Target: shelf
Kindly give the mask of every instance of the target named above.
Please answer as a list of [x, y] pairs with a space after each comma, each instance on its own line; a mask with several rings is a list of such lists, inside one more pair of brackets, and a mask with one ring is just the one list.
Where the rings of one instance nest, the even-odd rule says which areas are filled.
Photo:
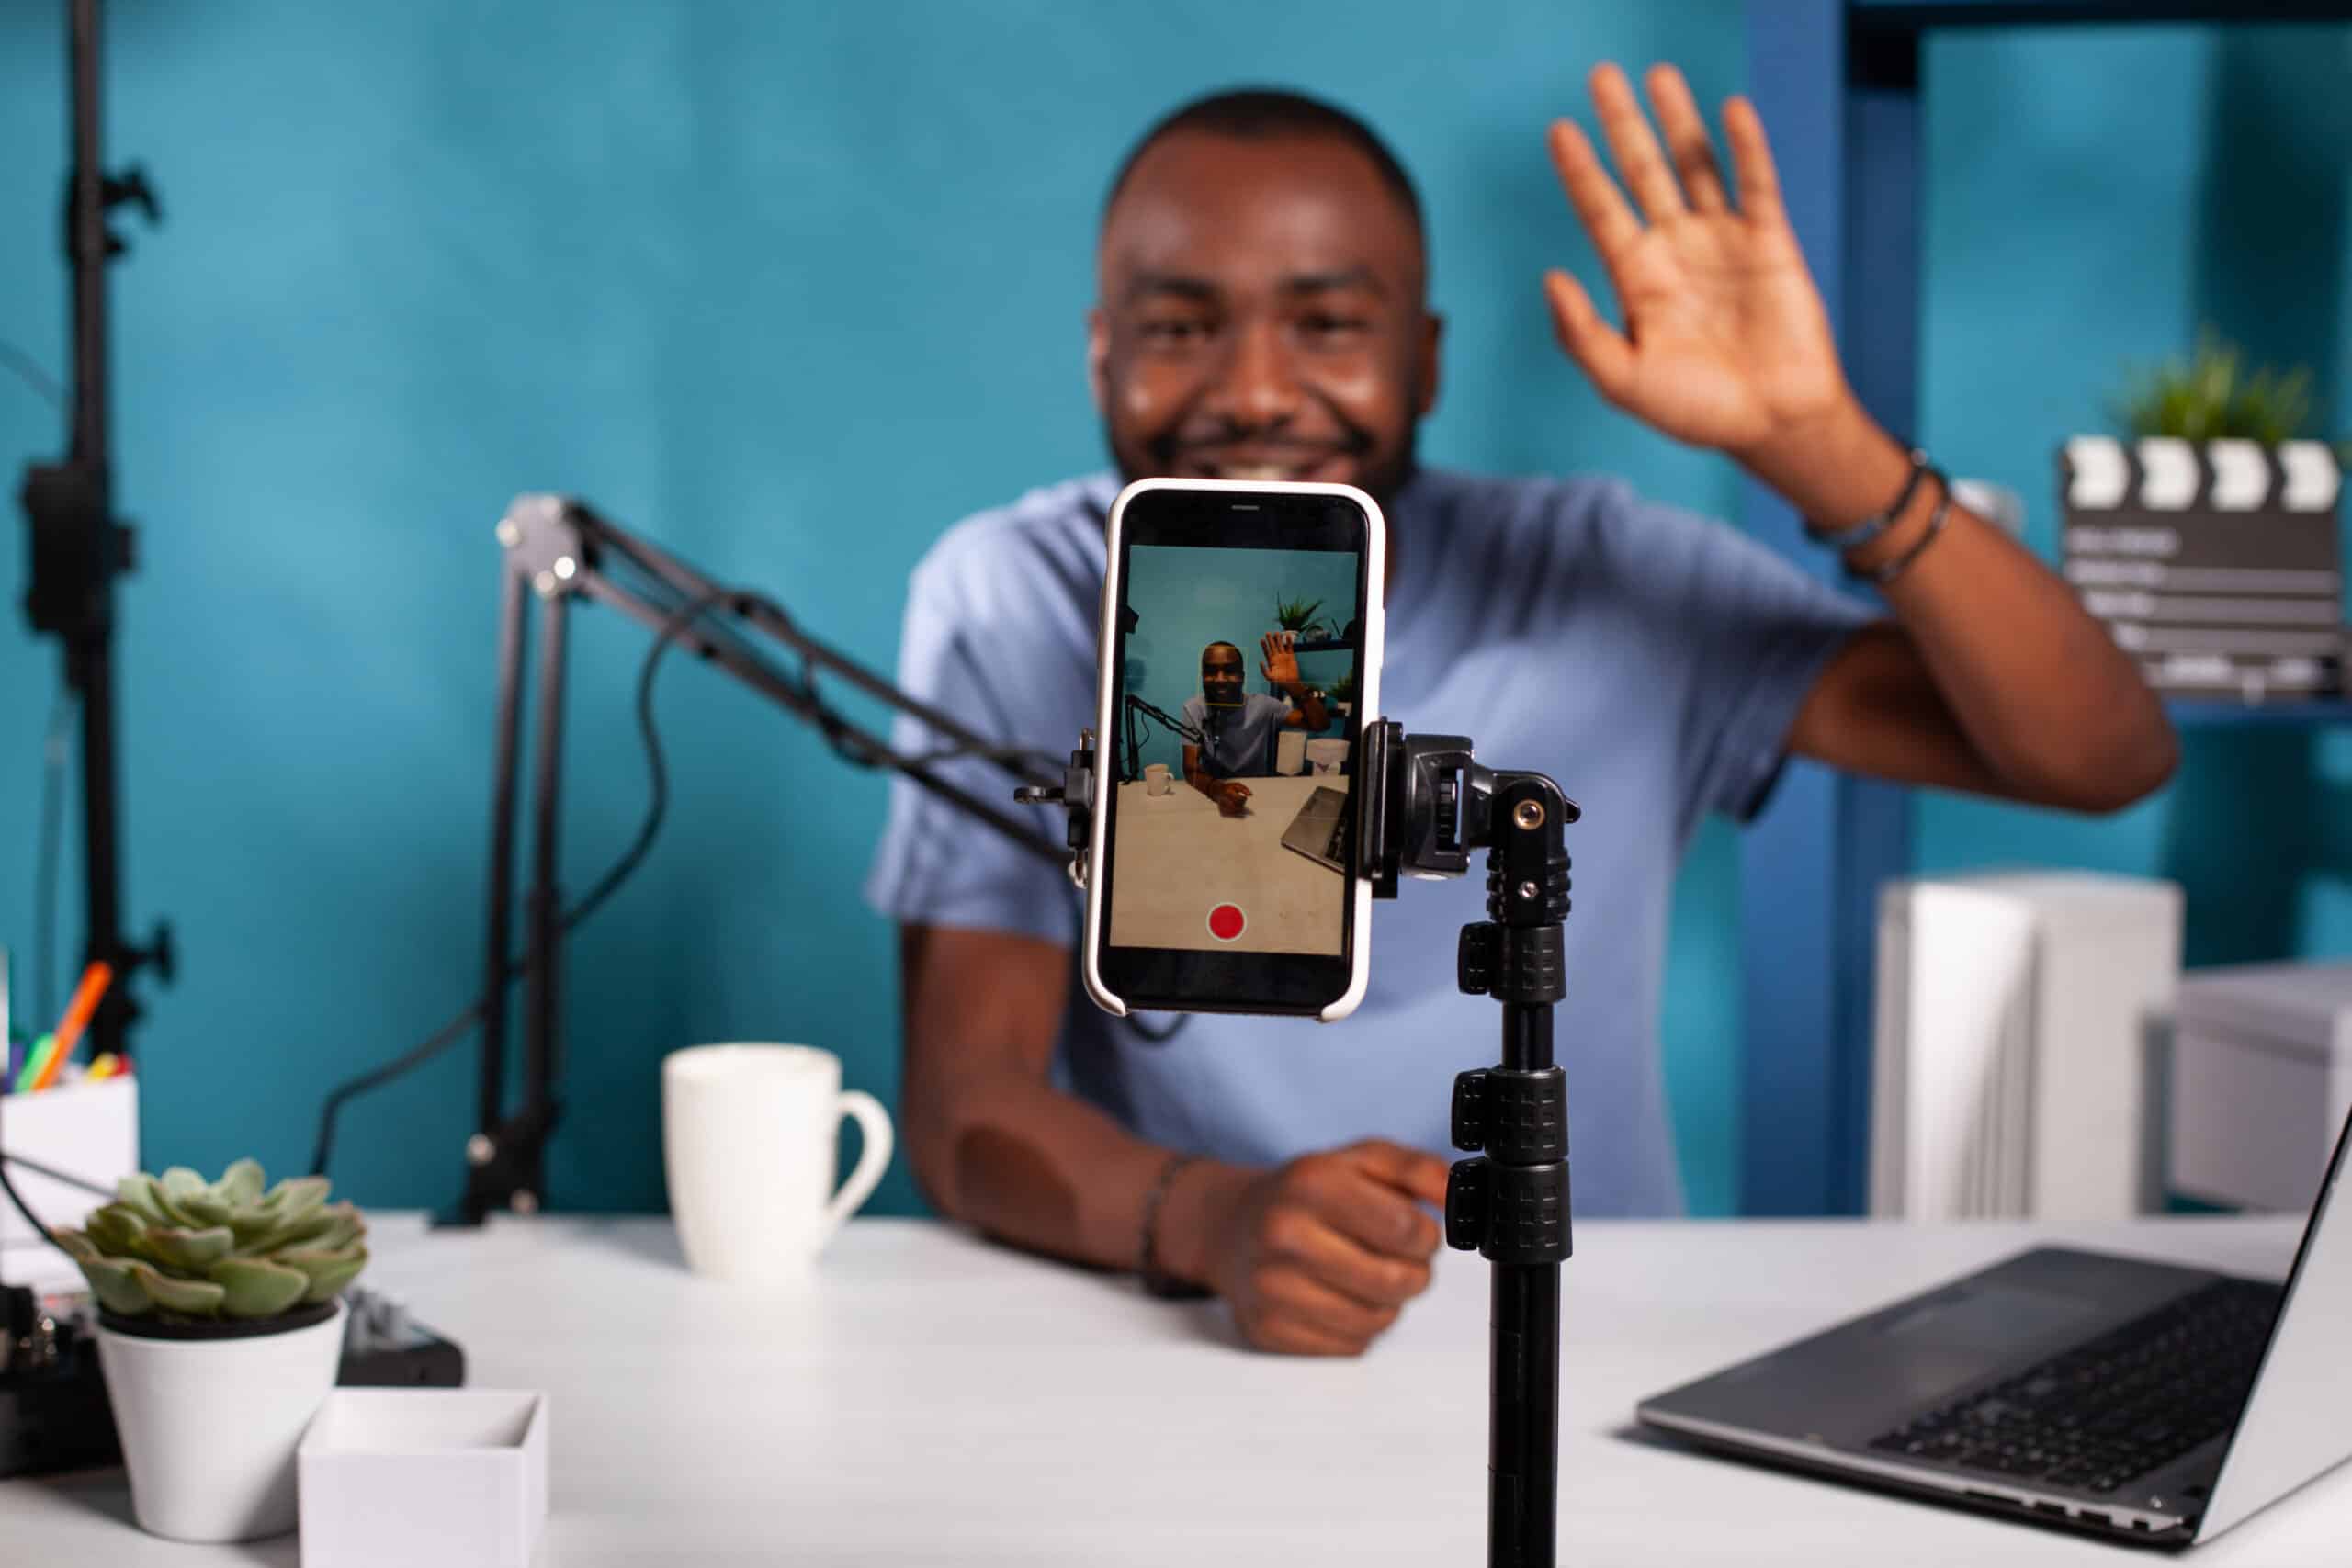
[[2352, 700], [2335, 698], [2250, 704], [2221, 698], [2169, 698], [2164, 705], [2177, 728], [2267, 728], [2352, 724]]

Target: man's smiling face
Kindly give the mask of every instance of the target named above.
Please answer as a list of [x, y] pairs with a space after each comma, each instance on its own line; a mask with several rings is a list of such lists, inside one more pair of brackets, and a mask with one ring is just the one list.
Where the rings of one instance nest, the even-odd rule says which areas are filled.
[[1415, 423], [1435, 402], [1439, 322], [1424, 310], [1425, 255], [1415, 218], [1363, 152], [1336, 138], [1305, 134], [1243, 139], [1204, 130], [1179, 130], [1150, 145], [1137, 161], [1105, 217], [1098, 261], [1099, 304], [1090, 316], [1090, 372], [1114, 457], [1125, 479], [1159, 476], [1349, 482], [1385, 501], [1411, 471]]
[[1205, 702], [1210, 707], [1229, 707], [1241, 705], [1243, 700], [1245, 674], [1244, 661], [1238, 647], [1228, 643], [1211, 644], [1203, 653], [1201, 668], [1203, 692]]

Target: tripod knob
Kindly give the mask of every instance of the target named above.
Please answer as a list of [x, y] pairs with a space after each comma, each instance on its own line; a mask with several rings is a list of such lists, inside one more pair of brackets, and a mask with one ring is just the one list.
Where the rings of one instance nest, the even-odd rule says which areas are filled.
[[1494, 923], [1471, 923], [1462, 928], [1457, 955], [1458, 987], [1467, 995], [1486, 995], [1491, 987], [1500, 942], [1501, 928]]
[[1478, 1251], [1486, 1236], [1489, 1179], [1492, 1168], [1483, 1156], [1456, 1162], [1450, 1169], [1444, 1209], [1445, 1234], [1448, 1246], [1457, 1250]]
[[1454, 1147], [1468, 1152], [1479, 1151], [1486, 1146], [1487, 1119], [1487, 1089], [1489, 1074], [1485, 1070], [1467, 1070], [1457, 1075], [1454, 1083], [1451, 1120], [1451, 1140]]

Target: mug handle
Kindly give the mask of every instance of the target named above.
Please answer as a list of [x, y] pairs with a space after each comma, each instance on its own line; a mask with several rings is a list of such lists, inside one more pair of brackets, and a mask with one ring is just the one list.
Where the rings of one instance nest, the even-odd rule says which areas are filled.
[[837, 1100], [837, 1114], [855, 1119], [863, 1133], [863, 1145], [859, 1160], [826, 1209], [822, 1235], [828, 1238], [865, 1201], [884, 1173], [894, 1149], [894, 1134], [888, 1112], [876, 1098], [862, 1090], [851, 1089], [842, 1092]]

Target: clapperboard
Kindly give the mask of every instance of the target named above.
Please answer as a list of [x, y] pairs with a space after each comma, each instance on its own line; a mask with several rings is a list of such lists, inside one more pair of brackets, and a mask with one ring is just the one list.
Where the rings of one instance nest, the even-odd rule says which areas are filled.
[[2064, 571], [2086, 607], [2138, 660], [2152, 686], [2172, 694], [2289, 699], [2341, 693], [2345, 647], [2337, 505], [2342, 475], [2328, 446], [2306, 440], [2268, 446], [2252, 441], [2118, 440], [2086, 436], [2069, 441], [2059, 457], [2064, 514]]

